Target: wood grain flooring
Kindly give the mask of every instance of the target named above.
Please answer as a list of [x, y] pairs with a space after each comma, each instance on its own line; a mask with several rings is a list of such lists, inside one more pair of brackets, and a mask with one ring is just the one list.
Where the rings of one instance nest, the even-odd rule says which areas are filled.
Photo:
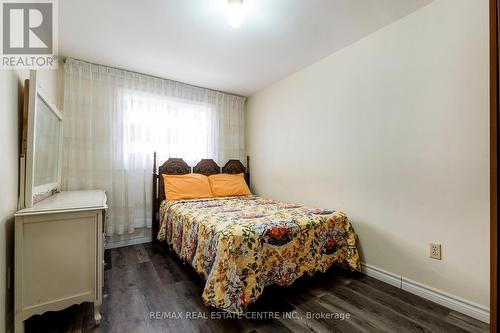
[[[26, 332], [250, 332], [454, 332], [488, 332], [488, 325], [369, 277], [332, 268], [326, 273], [300, 279], [290, 287], [268, 287], [260, 299], [249, 307], [248, 316], [253, 318], [221, 318], [225, 313], [205, 306], [201, 298], [203, 282], [192, 269], [162, 247], [149, 244], [106, 250], [105, 283], [101, 325], [95, 327], [93, 319], [93, 305], [88, 303], [73, 306], [65, 310], [32, 317], [26, 323]], [[267, 318], [254, 318], [259, 315]]]

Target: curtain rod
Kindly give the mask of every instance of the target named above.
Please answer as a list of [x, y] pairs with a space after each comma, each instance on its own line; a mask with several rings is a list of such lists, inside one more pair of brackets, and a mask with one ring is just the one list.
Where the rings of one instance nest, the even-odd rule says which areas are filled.
[[69, 58], [73, 59], [77, 61], [88, 63], [93, 65], [105, 67], [110, 68], [116, 70], [128, 72], [134, 74], [141, 75], [157, 79], [170, 81], [175, 82], [186, 85], [201, 89], [205, 89], [210, 91], [217, 92], [242, 98], [247, 98], [247, 96], [243, 96], [232, 93], [204, 87], [178, 81], [165, 78], [148, 74], [146, 74], [134, 71], [123, 69], [116, 67], [105, 65], [100, 64], [71, 57], [63, 57], [63, 62], [66, 63], [66, 60]]

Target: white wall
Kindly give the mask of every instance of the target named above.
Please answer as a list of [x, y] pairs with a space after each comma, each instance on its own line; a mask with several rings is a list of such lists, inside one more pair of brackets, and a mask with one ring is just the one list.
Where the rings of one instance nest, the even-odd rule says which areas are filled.
[[[19, 175], [20, 124], [21, 120], [22, 100], [23, 80], [29, 78], [29, 72], [25, 70], [0, 70], [0, 156], [1, 160], [0, 167], [0, 264], [0, 332], [7, 331], [13, 321], [13, 289], [7, 290], [7, 270], [13, 263], [13, 240], [14, 220], [13, 215], [17, 208]], [[58, 71], [39, 71], [39, 84], [53, 102], [60, 105], [60, 99], [58, 95]]]
[[[355, 43], [251, 96], [247, 103], [246, 135], [248, 152], [250, 156], [253, 188], [258, 195], [311, 205], [336, 208], [348, 214], [359, 237], [364, 262], [374, 266], [483, 305], [489, 305], [489, 169], [488, 0], [437, 0], [429, 5]], [[428, 241], [442, 242], [443, 261], [428, 258]]]

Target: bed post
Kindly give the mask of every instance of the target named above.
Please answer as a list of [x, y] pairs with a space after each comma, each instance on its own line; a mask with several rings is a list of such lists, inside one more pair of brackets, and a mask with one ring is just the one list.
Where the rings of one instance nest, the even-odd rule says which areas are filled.
[[250, 187], [250, 159], [248, 155], [247, 154], [246, 161], [246, 170], [245, 179], [246, 181], [248, 186]]
[[157, 169], [156, 156], [156, 152], [154, 152], [153, 162], [152, 189], [152, 239], [153, 243], [157, 243], [157, 236], [159, 227], [159, 223], [157, 214], [158, 196], [158, 192], [157, 194], [158, 188], [158, 178]]

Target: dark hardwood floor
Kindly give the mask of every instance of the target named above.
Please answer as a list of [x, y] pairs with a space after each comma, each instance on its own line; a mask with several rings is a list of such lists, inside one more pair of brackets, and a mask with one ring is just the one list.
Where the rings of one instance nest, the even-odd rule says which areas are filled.
[[[145, 244], [106, 251], [105, 289], [101, 325], [96, 327], [93, 320], [93, 305], [86, 303], [60, 311], [32, 317], [26, 323], [26, 332], [243, 332], [463, 332], [488, 332], [488, 325], [369, 277], [334, 269], [322, 274], [300, 279], [290, 287], [269, 287], [258, 301], [249, 308], [249, 317], [266, 314], [277, 318], [217, 319], [226, 313], [205, 306], [201, 298], [203, 282], [190, 267], [185, 265], [174, 255], [157, 246]], [[193, 319], [185, 319], [188, 313]], [[183, 318], [171, 318], [179, 315]]]

